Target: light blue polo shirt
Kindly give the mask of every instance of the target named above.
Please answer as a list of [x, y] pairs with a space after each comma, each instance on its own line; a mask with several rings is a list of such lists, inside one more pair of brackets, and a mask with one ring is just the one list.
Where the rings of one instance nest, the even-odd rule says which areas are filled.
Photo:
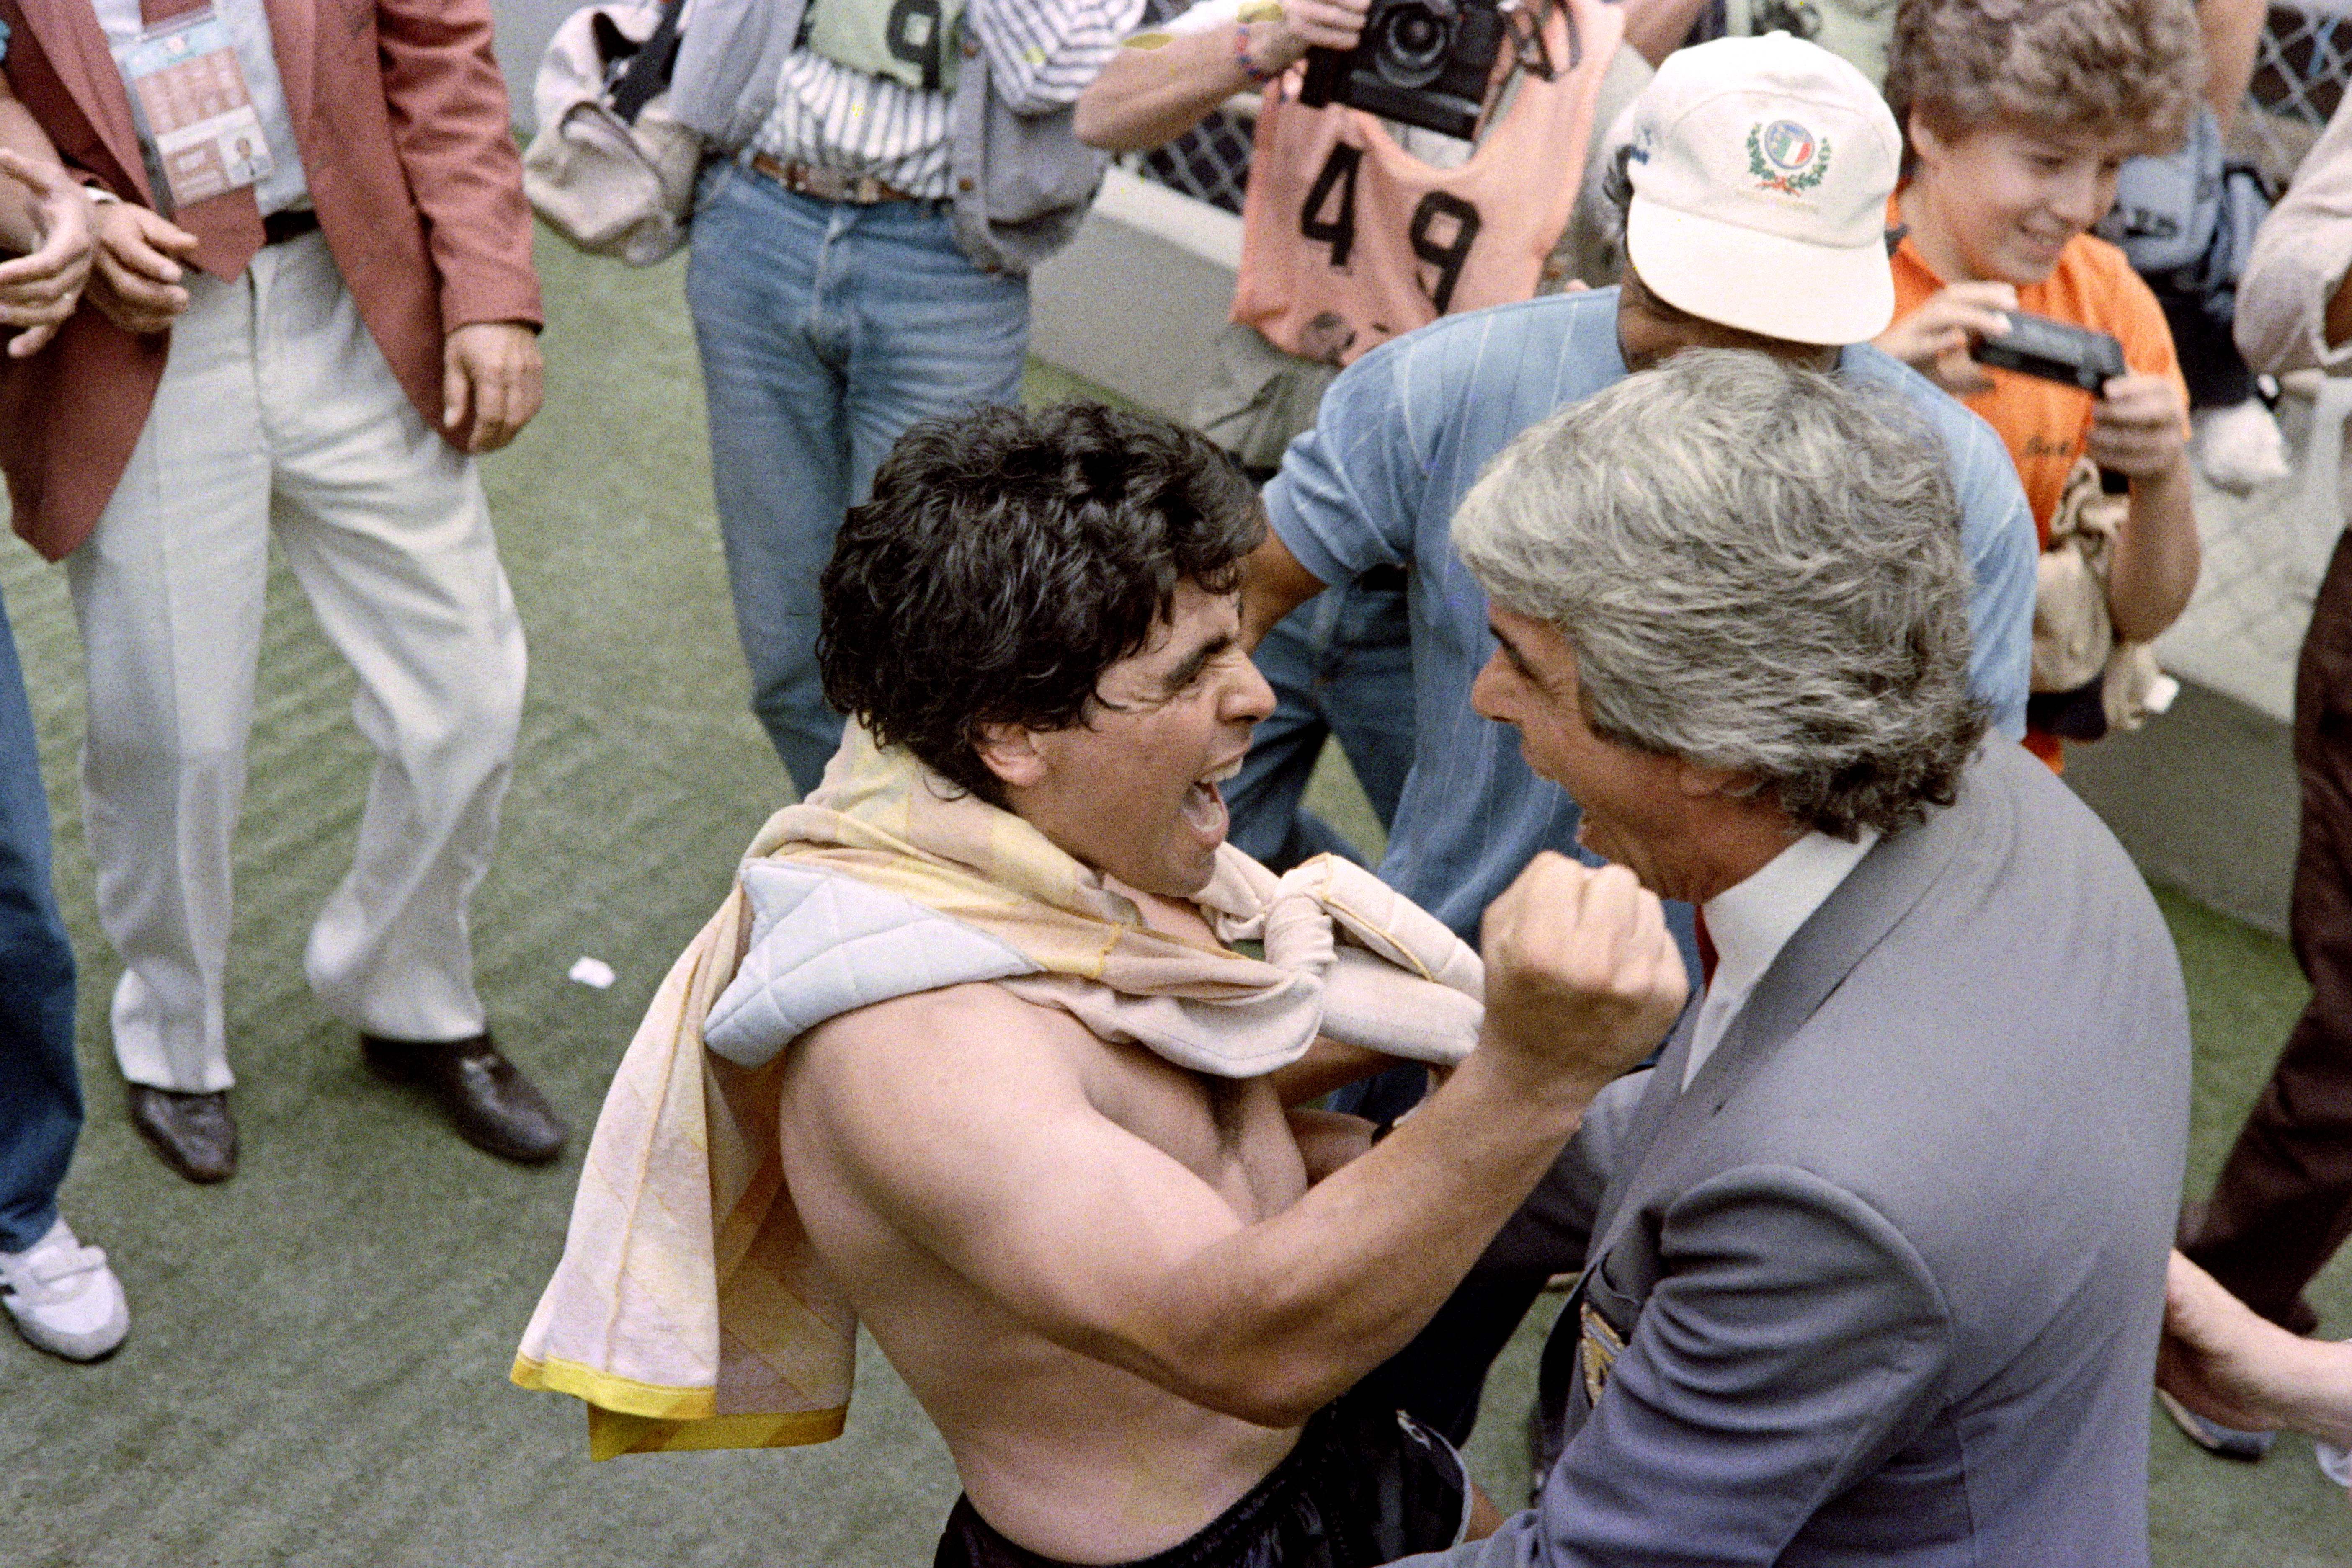
[[[1375, 565], [1408, 566], [1417, 745], [1379, 873], [1474, 943], [1481, 913], [1541, 848], [1572, 853], [1579, 810], [1564, 791], [1528, 769], [1514, 729], [1477, 716], [1468, 703], [1472, 682], [1492, 650], [1486, 595], [1450, 546], [1450, 519], [1489, 460], [1526, 427], [1628, 375], [1616, 337], [1617, 289], [1547, 297], [1445, 318], [1373, 350], [1340, 374], [1325, 395], [1316, 426], [1296, 438], [1265, 496], [1273, 529], [1303, 566], [1327, 584], [1345, 583]], [[1971, 685], [1993, 705], [1997, 731], [2013, 739], [2023, 734], [2038, 540], [2014, 467], [1991, 426], [1906, 365], [1865, 344], [1843, 351], [1844, 374], [1889, 384], [1914, 404], [1947, 445], [1960, 510], [1962, 546], [1973, 571]]]

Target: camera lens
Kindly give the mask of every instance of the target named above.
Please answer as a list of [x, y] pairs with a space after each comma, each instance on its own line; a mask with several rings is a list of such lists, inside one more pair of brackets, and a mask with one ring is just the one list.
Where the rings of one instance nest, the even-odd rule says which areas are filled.
[[1383, 79], [1402, 88], [1420, 88], [1438, 77], [1451, 50], [1458, 11], [1454, 0], [1404, 0], [1384, 8], [1376, 24], [1374, 58], [1377, 70]]

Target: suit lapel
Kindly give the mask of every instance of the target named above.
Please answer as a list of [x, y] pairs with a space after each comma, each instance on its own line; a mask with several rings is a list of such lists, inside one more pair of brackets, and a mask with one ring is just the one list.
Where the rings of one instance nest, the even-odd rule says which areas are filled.
[[298, 147], [310, 145], [319, 0], [264, 0], [273, 47], [288, 111]]
[[91, 0], [21, 0], [27, 21], [31, 21], [55, 71], [120, 167], [130, 176], [142, 201], [152, 206], [153, 198], [139, 148], [129, 97]]

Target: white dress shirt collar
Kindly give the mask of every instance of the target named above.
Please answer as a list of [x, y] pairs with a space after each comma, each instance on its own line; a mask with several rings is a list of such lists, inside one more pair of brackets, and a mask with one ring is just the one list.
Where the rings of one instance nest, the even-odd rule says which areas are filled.
[[1715, 972], [1703, 998], [1682, 1086], [1686, 1088], [1713, 1052], [1754, 987], [1788, 941], [1871, 849], [1880, 835], [1866, 827], [1850, 843], [1811, 829], [1745, 879], [1703, 905], [1708, 933], [1718, 955]]

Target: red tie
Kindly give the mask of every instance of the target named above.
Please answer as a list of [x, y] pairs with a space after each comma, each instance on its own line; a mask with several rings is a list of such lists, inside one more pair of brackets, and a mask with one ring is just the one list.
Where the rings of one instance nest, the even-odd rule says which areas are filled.
[[[200, 243], [195, 261], [203, 269], [225, 280], [238, 278], [265, 241], [264, 228], [252, 186], [247, 185], [181, 207], [171, 216], [173, 223], [196, 236]], [[149, 28], [209, 4], [211, 0], [142, 0], [142, 22]]]
[[1718, 955], [1710, 933], [1703, 908], [1694, 904], [1696, 944], [1700, 961], [1703, 990], [1710, 986], [1718, 963]]

